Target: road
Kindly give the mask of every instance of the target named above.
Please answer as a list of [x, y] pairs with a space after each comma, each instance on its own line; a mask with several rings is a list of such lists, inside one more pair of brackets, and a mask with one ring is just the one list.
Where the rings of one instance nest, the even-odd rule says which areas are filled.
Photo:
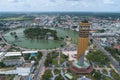
[[115, 60], [115, 58], [107, 51], [103, 48], [95, 38], [91, 37], [89, 38], [93, 39], [93, 43], [98, 47], [100, 51], [104, 53], [109, 59], [111, 64], [118, 73], [120, 74], [120, 69], [119, 62]]
[[2, 60], [5, 56], [6, 52], [2, 52], [4, 53], [0, 56], [0, 63]]
[[40, 72], [41, 74], [44, 69], [44, 64], [47, 54], [46, 52], [43, 52], [43, 55], [40, 61], [39, 62], [39, 66], [38, 64], [37, 68], [35, 72], [34, 79], [32, 80], [41, 80], [41, 76]]

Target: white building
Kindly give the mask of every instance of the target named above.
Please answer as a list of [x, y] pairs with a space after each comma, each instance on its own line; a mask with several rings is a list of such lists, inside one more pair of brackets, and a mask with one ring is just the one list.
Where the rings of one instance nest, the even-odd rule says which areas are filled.
[[26, 54], [37, 53], [39, 52], [37, 51], [24, 51], [21, 53]]
[[7, 52], [5, 55], [5, 57], [14, 56], [22, 56], [21, 52]]
[[33, 64], [31, 63], [26, 63], [28, 64], [24, 64], [26, 65], [22, 67], [18, 67], [14, 70], [0, 70], [0, 74], [16, 74], [22, 76], [28, 76], [31, 72], [33, 68]]

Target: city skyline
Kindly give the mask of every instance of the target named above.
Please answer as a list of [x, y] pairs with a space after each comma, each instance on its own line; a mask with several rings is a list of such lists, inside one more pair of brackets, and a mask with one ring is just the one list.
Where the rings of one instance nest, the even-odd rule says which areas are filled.
[[[114, 4], [118, 8], [119, 8], [118, 4], [119, 0], [96, 0], [92, 3], [93, 0], [43, 0], [45, 1], [39, 0], [0, 0], [0, 80], [28, 80], [26, 79], [33, 80], [46, 80], [50, 79], [55, 80], [67, 80], [65, 79], [74, 80], [81, 80], [85, 79], [90, 80], [120, 80], [120, 12], [111, 11], [114, 10], [112, 6]], [[107, 1], [103, 3], [112, 7], [109, 9], [110, 12], [103, 12], [107, 8], [98, 9], [98, 2], [102, 7], [103, 1]], [[91, 5], [95, 8], [99, 10], [104, 10], [100, 12], [94, 9], [95, 12], [89, 11], [93, 9]], [[92, 4], [90, 5], [86, 6], [88, 2]], [[85, 1], [85, 4], [80, 4]], [[45, 5], [49, 5], [46, 8]], [[71, 4], [76, 4], [72, 6]], [[120, 10], [116, 9], [118, 11]]]
[[119, 2], [120, 4], [120, 0], [94, 0], [95, 1], [91, 0], [43, 0], [45, 1], [41, 0], [0, 0], [0, 12], [119, 12], [120, 8], [119, 10], [120, 7]]

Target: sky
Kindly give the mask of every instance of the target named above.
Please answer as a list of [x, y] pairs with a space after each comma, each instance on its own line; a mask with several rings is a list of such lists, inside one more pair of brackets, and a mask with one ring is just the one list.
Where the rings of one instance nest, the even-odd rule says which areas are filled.
[[120, 12], [120, 0], [0, 0], [0, 12], [7, 12], [5, 11], [10, 12], [8, 11], [13, 12], [60, 12], [58, 11], [63, 12]]

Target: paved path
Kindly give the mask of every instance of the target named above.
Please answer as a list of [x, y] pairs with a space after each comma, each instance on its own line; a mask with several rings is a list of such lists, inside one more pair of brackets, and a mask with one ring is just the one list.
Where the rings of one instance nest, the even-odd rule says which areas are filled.
[[62, 69], [61, 72], [61, 76], [65, 79], [63, 80], [67, 80], [67, 79], [64, 75], [64, 73]]
[[41, 80], [41, 75], [44, 69], [44, 64], [47, 54], [48, 53], [43, 53], [43, 55], [40, 61], [39, 60], [39, 64], [37, 68], [35, 73], [34, 78], [33, 80]]
[[60, 75], [58, 74], [55, 75], [54, 70], [55, 69], [54, 66], [54, 64], [51, 71], [51, 72], [53, 76], [53, 77], [50, 79], [55, 80], [56, 77]]

